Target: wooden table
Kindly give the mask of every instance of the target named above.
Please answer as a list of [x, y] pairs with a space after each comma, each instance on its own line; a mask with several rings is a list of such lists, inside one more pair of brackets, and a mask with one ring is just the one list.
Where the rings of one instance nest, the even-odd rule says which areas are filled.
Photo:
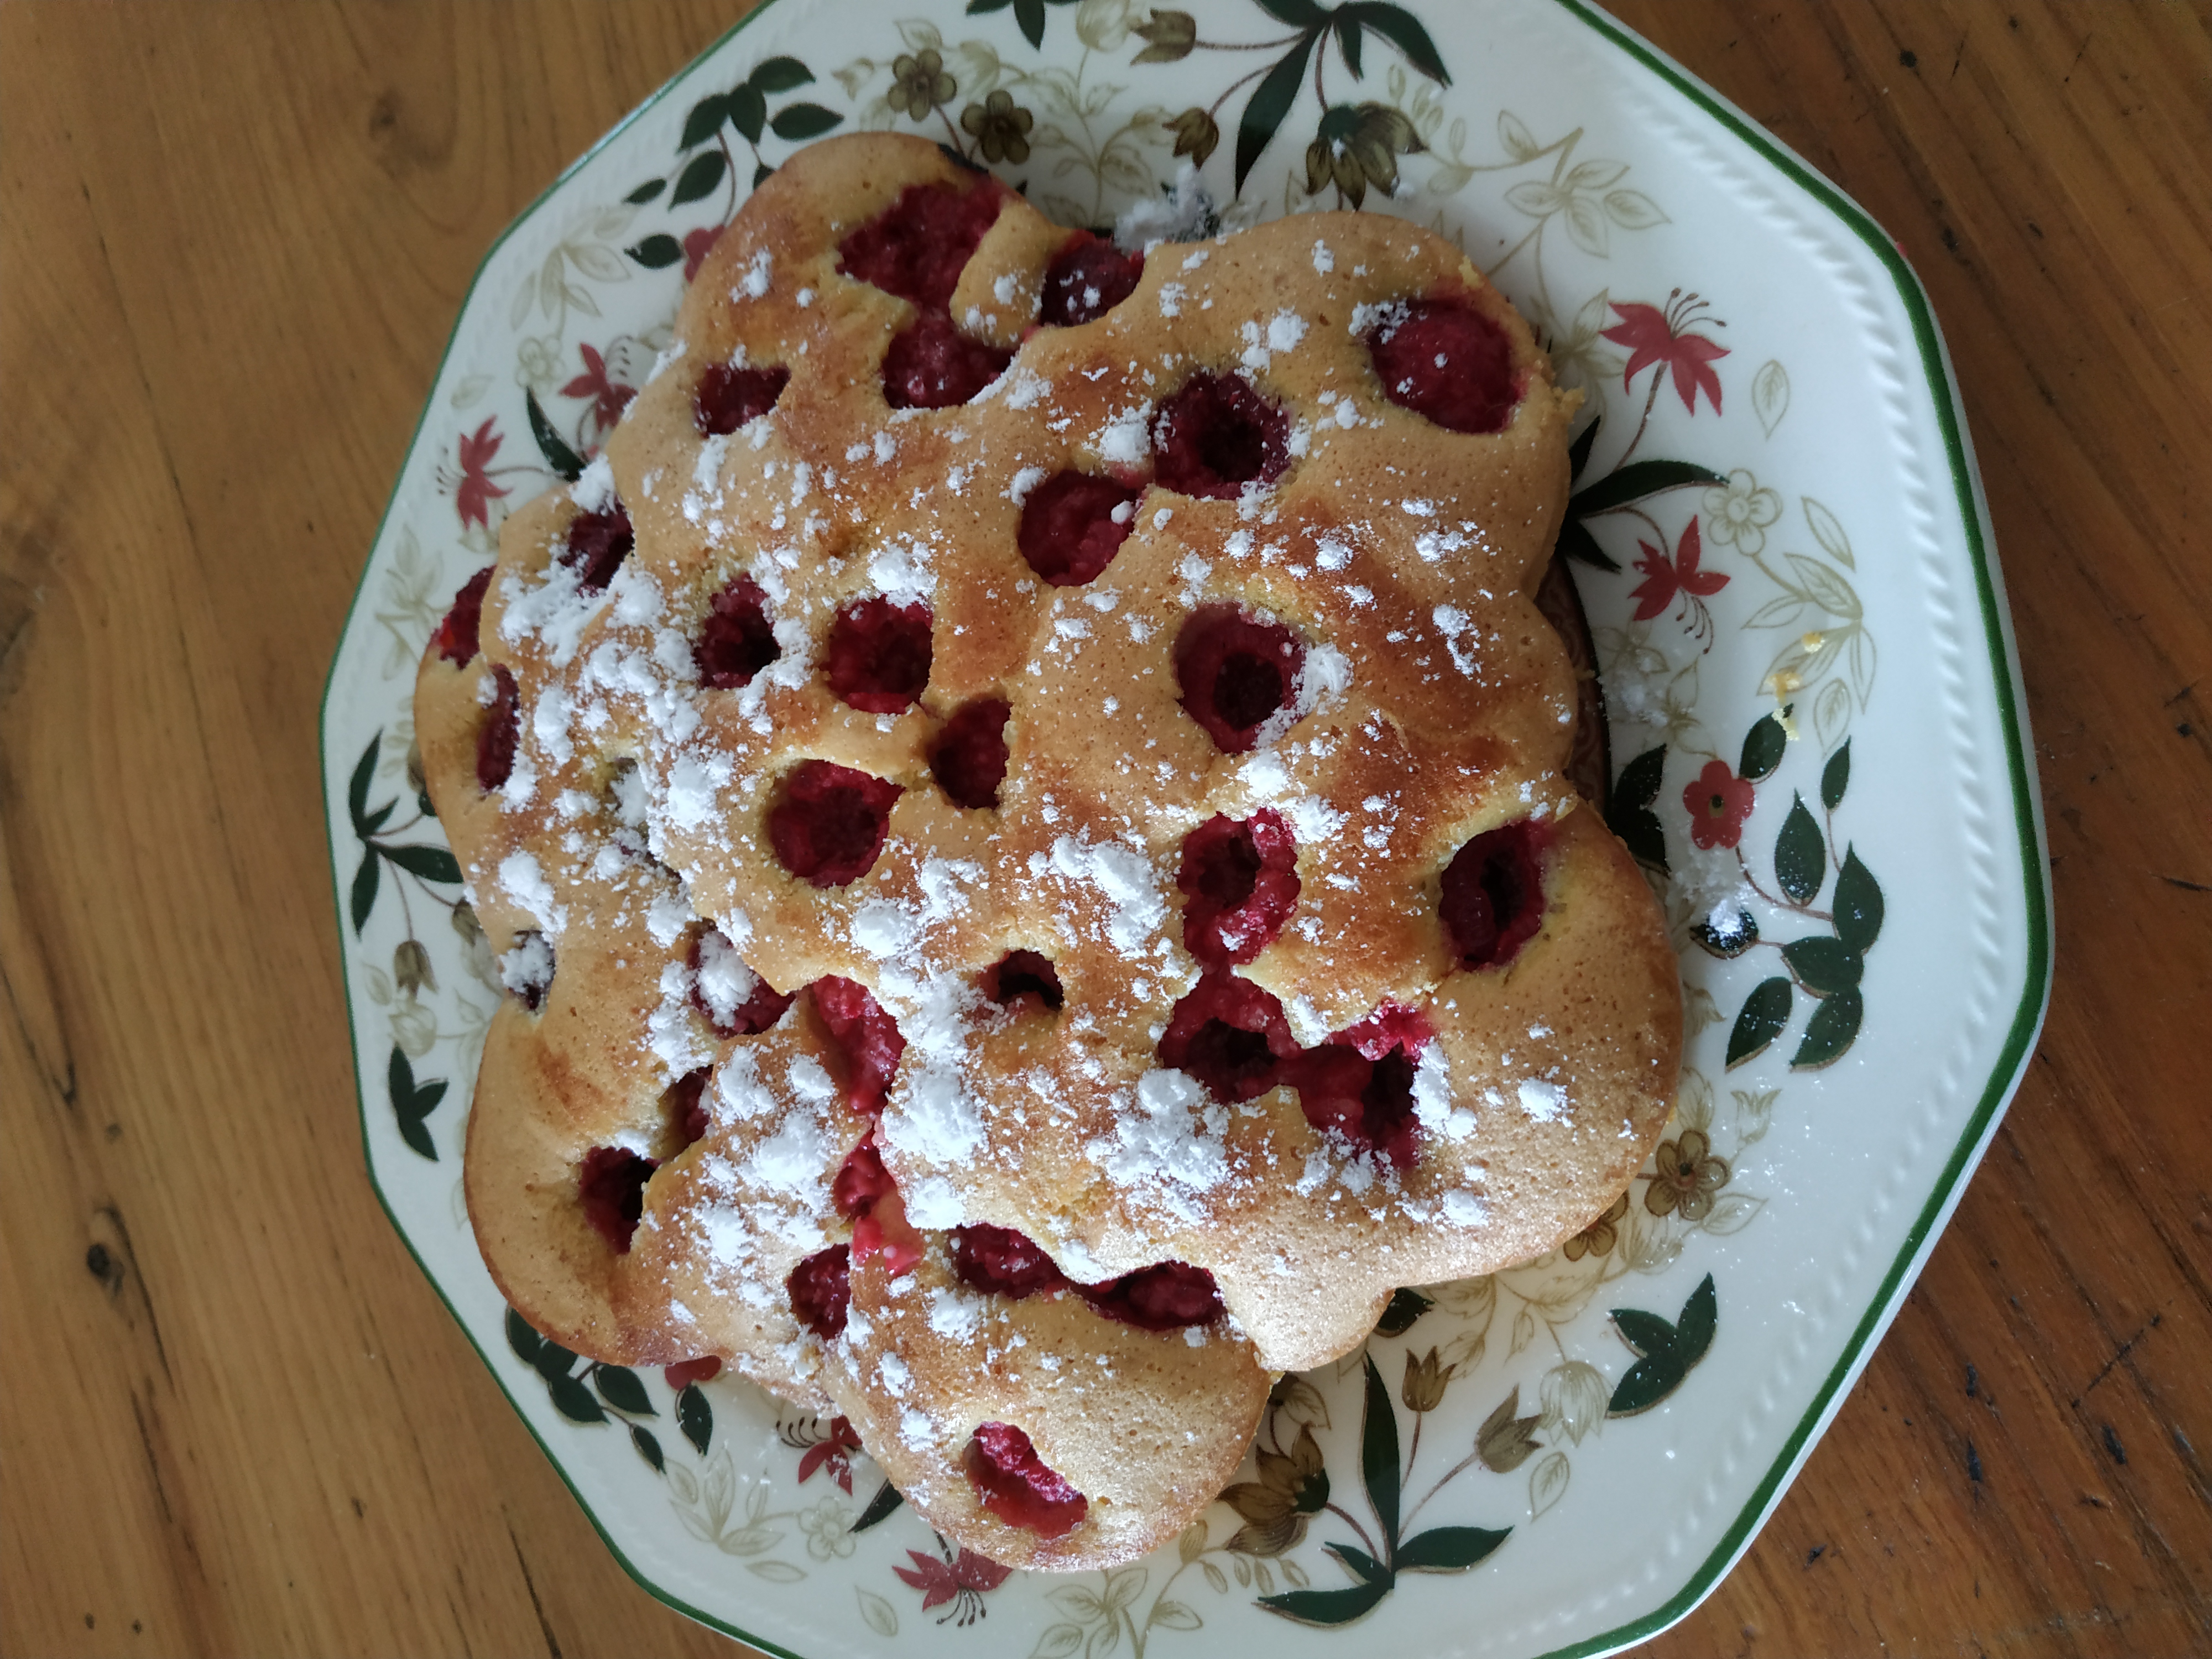
[[[11, 0], [0, 11], [0, 1649], [9, 1653], [728, 1651], [628, 1582], [506, 1404], [382, 1215], [362, 1169], [320, 805], [315, 717], [325, 664], [453, 315], [483, 248], [564, 164], [728, 24], [734, 0], [121, 5]], [[1926, 1273], [1828, 1437], [1744, 1563], [1655, 1653], [2171, 1654], [2212, 1651], [2212, 56], [2203, 12], [2172, 4], [1632, 3], [1620, 13], [1866, 204], [1924, 275], [1959, 367], [2019, 629], [2050, 825], [2060, 951], [2055, 1002], [2027, 1081]]]

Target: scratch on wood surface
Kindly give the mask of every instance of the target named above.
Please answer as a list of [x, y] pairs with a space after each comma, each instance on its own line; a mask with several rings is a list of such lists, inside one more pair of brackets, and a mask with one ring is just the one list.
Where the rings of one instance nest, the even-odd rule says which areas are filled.
[[2085, 1389], [2069, 1402], [2069, 1407], [2078, 1407], [2089, 1393], [2102, 1382], [2113, 1369], [2149, 1331], [2155, 1328], [2162, 1322], [2162, 1310], [2152, 1316], [2151, 1319], [2115, 1352]]
[[534, 1580], [511, 1522], [507, 1526], [511, 1544], [544, 1641], [550, 1659], [562, 1659], [562, 1651], [535, 1587]]

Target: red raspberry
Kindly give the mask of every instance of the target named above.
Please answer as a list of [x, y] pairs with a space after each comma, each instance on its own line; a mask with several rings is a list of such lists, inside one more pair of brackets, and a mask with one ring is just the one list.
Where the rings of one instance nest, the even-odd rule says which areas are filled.
[[1217, 1099], [1231, 1104], [1255, 1098], [1276, 1085], [1282, 1062], [1297, 1052], [1279, 1000], [1261, 988], [1227, 972], [1208, 974], [1176, 1006], [1158, 1049], [1163, 1065], [1189, 1073]]
[[799, 1323], [825, 1340], [836, 1339], [845, 1329], [849, 1305], [849, 1248], [841, 1244], [820, 1251], [802, 1261], [787, 1277], [787, 1286], [793, 1310]]
[[1040, 319], [1044, 325], [1067, 326], [1091, 322], [1118, 305], [1135, 289], [1142, 273], [1142, 256], [1121, 254], [1111, 242], [1088, 232], [1078, 232], [1050, 260], [1044, 276]]
[[1540, 855], [1550, 837], [1547, 830], [1524, 819], [1476, 836], [1462, 846], [1442, 875], [1440, 914], [1450, 948], [1462, 968], [1477, 969], [1505, 965], [1540, 927], [1545, 905]]
[[686, 1148], [702, 1139], [709, 1126], [709, 1115], [704, 1100], [704, 1091], [711, 1074], [708, 1068], [698, 1068], [673, 1081], [665, 1096], [670, 1120], [680, 1139], [680, 1149]]
[[925, 604], [896, 605], [880, 596], [846, 607], [833, 620], [827, 643], [826, 677], [832, 690], [846, 704], [871, 714], [899, 713], [913, 705], [927, 684], [932, 658], [932, 613]]
[[1061, 1537], [1081, 1523], [1087, 1510], [1087, 1499], [1042, 1462], [1025, 1431], [1003, 1422], [981, 1424], [963, 1455], [963, 1466], [981, 1507], [1001, 1521], [1048, 1539]]
[[1271, 484], [1288, 466], [1289, 418], [1240, 376], [1202, 371], [1193, 375], [1178, 392], [1160, 404], [1152, 430], [1157, 482], [1164, 488], [1191, 495], [1234, 500], [1248, 483]]
[[1053, 962], [1036, 951], [1012, 951], [983, 974], [981, 988], [988, 998], [1002, 1006], [1012, 1007], [1029, 997], [1048, 1012], [1057, 1012], [1064, 1006], [1064, 993]]
[[828, 762], [810, 759], [793, 769], [786, 781], [783, 800], [770, 811], [768, 828], [775, 855], [787, 870], [817, 887], [842, 886], [865, 874], [877, 860], [886, 833], [889, 811], [901, 792], [900, 786]]
[[1010, 195], [1005, 187], [985, 177], [966, 186], [945, 183], [908, 185], [890, 207], [845, 237], [840, 246], [840, 272], [927, 307], [942, 310], [950, 303], [963, 270]]
[[586, 1218], [617, 1253], [627, 1253], [641, 1215], [644, 1189], [658, 1164], [622, 1147], [599, 1146], [587, 1150], [580, 1169], [579, 1188]]
[[634, 532], [626, 512], [618, 505], [607, 514], [581, 514], [570, 522], [561, 562], [579, 572], [579, 592], [593, 594], [605, 589], [634, 547]]
[[450, 609], [431, 639], [441, 657], [464, 667], [477, 654], [482, 603], [495, 568], [488, 564], [472, 574], [459, 591]]
[[1389, 399], [1450, 430], [1470, 434], [1493, 434], [1504, 428], [1525, 387], [1525, 376], [1515, 373], [1510, 339], [1496, 323], [1460, 301], [1421, 299], [1395, 308], [1366, 337], [1376, 372]]
[[816, 1006], [846, 1062], [848, 1100], [853, 1109], [872, 1117], [879, 1112], [907, 1043], [895, 1021], [864, 986], [843, 977], [826, 976], [815, 981], [811, 988]]
[[1004, 699], [984, 698], [964, 706], [948, 720], [929, 756], [933, 775], [945, 795], [957, 805], [970, 809], [996, 808], [999, 792], [1007, 769], [1008, 749], [1003, 732], [1011, 710]]
[[937, 409], [964, 404], [1002, 374], [1013, 354], [960, 334], [951, 318], [941, 311], [926, 311], [892, 339], [883, 362], [881, 375], [885, 400], [893, 408]]
[[693, 650], [702, 685], [714, 689], [739, 689], [748, 684], [759, 672], [781, 658], [781, 647], [775, 637], [763, 591], [750, 574], [740, 574], [714, 596]]
[[1018, 1231], [986, 1224], [972, 1224], [954, 1229], [949, 1237], [952, 1265], [957, 1277], [975, 1289], [1014, 1299], [1062, 1289], [1068, 1284], [1048, 1254], [1031, 1240]]
[[1208, 969], [1249, 962], [1279, 935], [1300, 894], [1295, 839], [1282, 813], [1265, 808], [1242, 823], [1218, 814], [1185, 837], [1177, 880], [1185, 896], [1184, 935], [1187, 948]]
[[727, 363], [710, 364], [702, 374], [695, 392], [694, 419], [696, 428], [705, 436], [733, 433], [773, 408], [790, 380], [790, 370], [784, 366], [739, 368]]
[[1224, 1313], [1213, 1278], [1208, 1271], [1178, 1261], [1168, 1261], [1139, 1270], [1102, 1285], [1079, 1287], [1079, 1293], [1103, 1316], [1149, 1331], [1161, 1331], [1209, 1323]]
[[1203, 605], [1183, 624], [1173, 653], [1182, 706], [1225, 753], [1245, 753], [1255, 746], [1261, 726], [1293, 702], [1305, 653], [1292, 630], [1280, 623], [1259, 621], [1231, 605]]
[[495, 694], [478, 731], [476, 771], [480, 788], [488, 793], [501, 788], [511, 774], [519, 740], [519, 689], [508, 667], [496, 664], [493, 670]]
[[839, 1214], [849, 1220], [864, 1216], [878, 1200], [894, 1190], [894, 1184], [873, 1142], [873, 1128], [846, 1158], [832, 1183], [832, 1203]]
[[1111, 478], [1066, 469], [1032, 488], [1024, 501], [1016, 540], [1024, 558], [1036, 574], [1055, 586], [1087, 584], [1104, 571], [1129, 532], [1140, 487], [1123, 484]]
[[1400, 1168], [1410, 1167], [1417, 1154], [1417, 1129], [1412, 1090], [1415, 1065], [1403, 1047], [1394, 1047], [1380, 1059], [1370, 1060], [1350, 1044], [1331, 1042], [1304, 1051], [1284, 1067], [1283, 1080], [1297, 1091], [1302, 1112], [1316, 1129], [1340, 1133], [1362, 1152], [1372, 1152]]

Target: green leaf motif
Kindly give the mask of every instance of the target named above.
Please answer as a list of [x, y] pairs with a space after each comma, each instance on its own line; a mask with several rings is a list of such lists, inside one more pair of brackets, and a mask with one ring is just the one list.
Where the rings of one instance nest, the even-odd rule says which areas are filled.
[[1294, 27], [1310, 28], [1325, 23], [1330, 14], [1312, 0], [1256, 0], [1261, 9], [1278, 21]]
[[[1414, 69], [1441, 85], [1449, 86], [1451, 79], [1429, 33], [1414, 15], [1401, 6], [1376, 0], [1361, 0], [1340, 8], [1336, 14], [1340, 38], [1347, 24], [1373, 31], [1395, 48]], [[1353, 49], [1346, 48], [1346, 63], [1358, 74]]]
[[1786, 752], [1787, 735], [1778, 719], [1772, 713], [1764, 716], [1751, 727], [1742, 744], [1738, 772], [1744, 780], [1757, 782], [1772, 775]]
[[633, 1370], [601, 1363], [592, 1367], [592, 1380], [602, 1399], [617, 1409], [633, 1415], [657, 1416], [642, 1382]]
[[549, 1382], [568, 1378], [576, 1361], [576, 1354], [550, 1337], [541, 1337], [541, 1345], [532, 1362], [542, 1376]]
[[676, 1405], [677, 1419], [682, 1433], [701, 1455], [705, 1455], [709, 1449], [713, 1431], [713, 1414], [711, 1406], [703, 1391], [696, 1383], [688, 1384], [679, 1392]]
[[511, 1350], [524, 1362], [535, 1367], [538, 1352], [544, 1340], [515, 1310], [508, 1308], [504, 1321], [505, 1332]]
[[802, 61], [793, 57], [779, 55], [764, 60], [752, 71], [746, 83], [763, 94], [771, 95], [792, 90], [799, 86], [812, 82], [816, 78]]
[[1239, 192], [1255, 162], [1272, 141], [1300, 92], [1307, 64], [1321, 35], [1318, 27], [1310, 27], [1295, 48], [1268, 72], [1246, 105], [1238, 128], [1234, 178], [1235, 190]]
[[665, 179], [654, 178], [641, 184], [623, 198], [625, 204], [631, 205], [643, 205], [655, 199], [665, 186]]
[[1673, 1351], [1679, 1336], [1674, 1324], [1655, 1314], [1632, 1309], [1615, 1309], [1610, 1313], [1622, 1337], [1639, 1357]]
[[1362, 1437], [1362, 1471], [1367, 1493], [1387, 1540], [1395, 1540], [1398, 1529], [1400, 1495], [1400, 1449], [1394, 1406], [1371, 1355], [1365, 1357], [1366, 1389]]
[[1839, 806], [1846, 792], [1850, 774], [1850, 740], [1848, 737], [1824, 766], [1821, 782], [1821, 795], [1825, 807], [1831, 812]]
[[1790, 980], [1778, 975], [1764, 981], [1750, 994], [1732, 1029], [1726, 1051], [1726, 1068], [1731, 1070], [1755, 1057], [1771, 1044], [1787, 1024], [1795, 1000]]
[[1795, 904], [1808, 905], [1818, 896], [1826, 877], [1826, 844], [1819, 825], [1797, 794], [1778, 840], [1775, 858], [1775, 876], [1783, 891]]
[[630, 1436], [633, 1446], [642, 1458], [658, 1473], [665, 1473], [665, 1457], [656, 1437], [642, 1425], [631, 1425]]
[[596, 1424], [606, 1421], [606, 1413], [580, 1378], [565, 1376], [548, 1380], [549, 1395], [556, 1411], [568, 1420], [581, 1424]]
[[1013, 8], [1018, 26], [1033, 48], [1042, 50], [1046, 19], [1043, 0], [1014, 0]]
[[572, 483], [580, 478], [584, 469], [583, 460], [562, 439], [544, 412], [533, 390], [526, 392], [526, 410], [532, 436], [550, 469], [564, 480]]
[[349, 903], [351, 919], [357, 938], [361, 937], [366, 921], [372, 912], [378, 895], [380, 880], [381, 859], [376, 848], [369, 845], [366, 849], [351, 886]]
[[1726, 477], [1690, 462], [1652, 459], [1620, 467], [1607, 477], [1574, 494], [1566, 508], [1571, 516], [1586, 517], [1619, 508], [1660, 492], [1693, 484], [1726, 485]]
[[1563, 520], [1555, 549], [1566, 557], [1608, 573], [1618, 573], [1621, 568], [1617, 561], [1607, 554], [1579, 519], [1569, 517]]
[[1856, 988], [1836, 994], [1822, 1003], [1808, 1023], [1805, 1035], [1790, 1063], [1793, 1070], [1817, 1069], [1831, 1064], [1849, 1048], [1859, 1032], [1863, 1010], [1863, 994]]
[[713, 191], [720, 183], [727, 170], [727, 158], [720, 148], [700, 154], [686, 165], [680, 174], [668, 204], [672, 208], [700, 199]]
[[1783, 957], [1803, 988], [1814, 996], [1824, 999], [1857, 988], [1864, 967], [1859, 952], [1835, 937], [1817, 935], [1790, 942], [1782, 947]]
[[1712, 1275], [1709, 1273], [1686, 1299], [1677, 1322], [1674, 1352], [1686, 1369], [1696, 1365], [1708, 1352], [1717, 1327], [1717, 1291]]
[[752, 85], [740, 85], [727, 96], [732, 124], [750, 143], [757, 143], [764, 129], [767, 118], [767, 100], [763, 90]]
[[368, 791], [373, 781], [374, 767], [381, 739], [380, 728], [366, 746], [349, 779], [348, 798], [349, 817], [358, 833], [365, 835], [364, 823]]
[[1848, 848], [1838, 877], [1834, 896], [1834, 924], [1838, 937], [1846, 946], [1862, 955], [1871, 947], [1882, 926], [1886, 908], [1881, 886], [1856, 855], [1855, 848]]
[[713, 137], [726, 117], [727, 108], [725, 100], [718, 94], [703, 99], [688, 112], [679, 142], [679, 153], [689, 150]]
[[627, 256], [640, 265], [649, 270], [663, 269], [681, 262], [684, 256], [681, 244], [672, 236], [664, 234], [654, 234], [624, 250]]
[[1512, 1529], [1489, 1529], [1470, 1527], [1454, 1526], [1431, 1528], [1404, 1542], [1396, 1554], [1398, 1571], [1439, 1572], [1463, 1571], [1479, 1563], [1504, 1541]]
[[415, 844], [382, 848], [383, 854], [401, 868], [427, 881], [459, 884], [463, 880], [462, 872], [453, 854], [447, 848]]
[[1388, 1581], [1328, 1590], [1301, 1590], [1257, 1598], [1256, 1605], [1299, 1623], [1324, 1627], [1348, 1624], [1370, 1611], [1393, 1588]]
[[1662, 782], [1667, 750], [1662, 744], [1644, 752], [1627, 763], [1617, 780], [1607, 808], [1607, 824], [1637, 860], [1663, 872], [1668, 868], [1663, 830], [1652, 806]]
[[1726, 934], [1715, 931], [1708, 917], [1691, 923], [1688, 930], [1694, 942], [1709, 954], [1720, 960], [1731, 960], [1744, 954], [1758, 943], [1760, 936], [1756, 920], [1748, 910], [1738, 908], [1735, 930]]
[[1334, 15], [1334, 25], [1340, 49], [1345, 62], [1355, 79], [1364, 78], [1362, 64], [1363, 35], [1356, 20], [1348, 15], [1358, 8], [1348, 6], [1339, 9]]
[[786, 106], [777, 112], [769, 124], [776, 137], [789, 142], [801, 142], [818, 137], [841, 125], [844, 118], [841, 114], [816, 104], [804, 101]]
[[1686, 1371], [1670, 1350], [1640, 1359], [1626, 1373], [1609, 1400], [1607, 1414], [1611, 1417], [1631, 1416], [1650, 1408], [1670, 1394], [1683, 1380]]
[[426, 1115], [442, 1100], [448, 1085], [445, 1080], [435, 1080], [418, 1085], [405, 1053], [395, 1043], [387, 1068], [387, 1091], [402, 1139], [410, 1149], [431, 1161], [437, 1161], [437, 1152], [425, 1125]]
[[374, 811], [357, 826], [364, 837], [374, 836], [391, 817], [398, 805], [396, 799]]
[[1397, 1290], [1391, 1297], [1375, 1328], [1376, 1334], [1385, 1337], [1403, 1335], [1433, 1304], [1432, 1299], [1407, 1286]]
[[[1602, 416], [1594, 419], [1571, 444], [1569, 455], [1571, 479], [1579, 477], [1586, 465], [1600, 427], [1602, 423]], [[1504, 124], [1515, 118], [1501, 114], [1501, 135], [1507, 131]], [[1528, 142], [1533, 150], [1534, 141], [1532, 137]]]
[[872, 1528], [900, 1508], [903, 1502], [902, 1494], [886, 1479], [849, 1529], [855, 1534]]

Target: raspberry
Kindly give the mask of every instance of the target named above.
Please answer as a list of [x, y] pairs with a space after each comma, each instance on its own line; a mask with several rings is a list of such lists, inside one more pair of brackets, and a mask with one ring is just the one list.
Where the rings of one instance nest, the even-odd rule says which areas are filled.
[[665, 1098], [669, 1118], [680, 1140], [679, 1152], [702, 1139], [709, 1126], [709, 1115], [705, 1105], [704, 1091], [710, 1076], [709, 1069], [702, 1067], [677, 1079], [667, 1089]]
[[1004, 699], [985, 698], [964, 706], [948, 720], [929, 757], [933, 777], [946, 796], [957, 805], [969, 809], [995, 808], [1007, 767], [1008, 750], [1003, 732], [1011, 710]]
[[1295, 841], [1286, 819], [1274, 809], [1264, 809], [1242, 823], [1218, 814], [1185, 837], [1177, 882], [1185, 896], [1184, 937], [1187, 948], [1208, 969], [1249, 962], [1278, 936], [1299, 897]]
[[1375, 369], [1389, 399], [1446, 428], [1466, 434], [1493, 434], [1504, 428], [1524, 387], [1525, 377], [1515, 374], [1510, 339], [1496, 323], [1459, 301], [1415, 300], [1391, 314], [1366, 337]]
[[709, 365], [700, 378], [694, 398], [694, 420], [696, 428], [704, 435], [726, 434], [736, 431], [773, 408], [791, 377], [787, 367], [744, 368], [719, 363]]
[[1099, 1286], [1079, 1286], [1079, 1292], [1101, 1316], [1149, 1331], [1161, 1331], [1209, 1323], [1224, 1312], [1213, 1278], [1207, 1271], [1176, 1261], [1143, 1268]]
[[1042, 1462], [1027, 1434], [1012, 1425], [987, 1422], [978, 1426], [962, 1459], [980, 1506], [1000, 1520], [1049, 1540], [1063, 1536], [1083, 1522], [1088, 1500]]
[[914, 704], [927, 684], [932, 659], [932, 613], [925, 604], [896, 605], [880, 596], [847, 607], [835, 617], [828, 638], [826, 674], [830, 688], [848, 705], [870, 714], [899, 713]]
[[948, 315], [940, 311], [926, 311], [892, 339], [883, 362], [881, 375], [885, 401], [893, 408], [936, 409], [955, 406], [967, 403], [1003, 374], [1013, 354], [961, 335]]
[[1142, 256], [1121, 254], [1111, 242], [1087, 232], [1079, 232], [1054, 256], [1045, 272], [1040, 319], [1045, 325], [1068, 326], [1092, 321], [1121, 303], [1133, 291], [1142, 274]]
[[1032, 998], [1046, 1010], [1056, 1013], [1064, 1006], [1064, 993], [1053, 962], [1038, 952], [1024, 950], [1012, 951], [982, 975], [982, 988], [985, 996], [1002, 1006], [1016, 1006], [1024, 997]]
[[750, 574], [740, 574], [713, 597], [694, 647], [694, 657], [702, 684], [711, 689], [739, 689], [748, 684], [759, 672], [778, 659], [781, 653], [767, 612], [765, 593]]
[[1200, 371], [1160, 405], [1152, 430], [1158, 483], [1188, 495], [1234, 499], [1248, 483], [1272, 483], [1288, 466], [1288, 416], [1239, 376]]
[[691, 1000], [717, 1035], [725, 1039], [757, 1035], [776, 1024], [793, 998], [776, 992], [741, 962], [734, 946], [719, 929], [710, 929], [692, 940], [688, 960], [693, 974]]
[[627, 1253], [641, 1215], [644, 1188], [658, 1164], [628, 1150], [611, 1146], [596, 1146], [586, 1152], [579, 1172], [579, 1188], [586, 1218], [617, 1253]]
[[842, 977], [824, 976], [811, 986], [815, 1006], [846, 1061], [848, 1101], [854, 1110], [872, 1116], [879, 1112], [907, 1043], [895, 1021], [862, 984]]
[[1261, 727], [1293, 702], [1304, 658], [1304, 647], [1291, 630], [1280, 623], [1261, 621], [1232, 606], [1216, 605], [1200, 607], [1183, 625], [1173, 653], [1183, 708], [1206, 731], [1224, 753], [1245, 753], [1255, 745]]
[[1226, 972], [1208, 974], [1176, 1006], [1158, 1048], [1162, 1064], [1190, 1074], [1217, 1099], [1230, 1104], [1252, 1099], [1275, 1085], [1283, 1062], [1297, 1052], [1279, 1000], [1260, 987]]
[[848, 235], [840, 245], [840, 272], [926, 307], [941, 310], [949, 304], [963, 270], [1003, 205], [1009, 193], [994, 181], [985, 178], [968, 188], [945, 183], [908, 185], [890, 207]]
[[480, 788], [488, 793], [503, 787], [512, 771], [519, 738], [519, 689], [511, 672], [502, 664], [493, 666], [495, 693], [478, 732], [476, 769]]
[[849, 1305], [849, 1247], [837, 1244], [802, 1260], [787, 1278], [787, 1288], [794, 1316], [801, 1325], [825, 1340], [836, 1339], [845, 1329]]
[[1018, 1231], [986, 1224], [971, 1224], [953, 1229], [949, 1236], [952, 1265], [957, 1277], [973, 1288], [1015, 1299], [1061, 1289], [1068, 1284], [1049, 1256], [1031, 1240]]
[[618, 505], [607, 514], [581, 514], [570, 523], [561, 562], [579, 573], [579, 592], [592, 594], [605, 589], [634, 547], [634, 533], [627, 513]]
[[786, 781], [783, 800], [770, 811], [768, 824], [772, 848], [786, 869], [817, 887], [841, 886], [856, 879], [873, 866], [885, 836], [889, 811], [901, 792], [898, 785], [830, 763], [810, 759], [793, 769]]
[[1442, 876], [1440, 913], [1450, 948], [1462, 968], [1483, 969], [1505, 965], [1540, 927], [1544, 908], [1543, 877], [1540, 856], [1549, 837], [1547, 830], [1525, 819], [1475, 836], [1460, 848]]
[[1142, 489], [1100, 476], [1066, 469], [1032, 488], [1024, 500], [1017, 533], [1018, 548], [1033, 571], [1054, 586], [1079, 586], [1092, 580], [1105, 569], [1128, 534], [1133, 518], [1133, 505]]
[[1417, 1060], [1434, 1036], [1433, 1029], [1425, 1013], [1386, 1000], [1368, 1018], [1328, 1038], [1329, 1042], [1351, 1046], [1370, 1060], [1380, 1060], [1393, 1048], [1402, 1047], [1407, 1054]]
[[452, 605], [433, 637], [433, 642], [444, 659], [464, 666], [477, 654], [482, 601], [495, 567], [487, 565], [472, 574], [458, 592]]
[[1416, 1158], [1416, 1127], [1412, 1090], [1415, 1065], [1402, 1046], [1391, 1048], [1380, 1060], [1370, 1060], [1350, 1044], [1331, 1042], [1304, 1051], [1285, 1067], [1283, 1080], [1297, 1090], [1302, 1111], [1314, 1128], [1342, 1133], [1361, 1151], [1374, 1152], [1400, 1168], [1408, 1167]]
[[877, 1201], [893, 1190], [895, 1186], [873, 1142], [873, 1130], [848, 1154], [832, 1182], [831, 1197], [837, 1213], [849, 1220], [865, 1215]]

